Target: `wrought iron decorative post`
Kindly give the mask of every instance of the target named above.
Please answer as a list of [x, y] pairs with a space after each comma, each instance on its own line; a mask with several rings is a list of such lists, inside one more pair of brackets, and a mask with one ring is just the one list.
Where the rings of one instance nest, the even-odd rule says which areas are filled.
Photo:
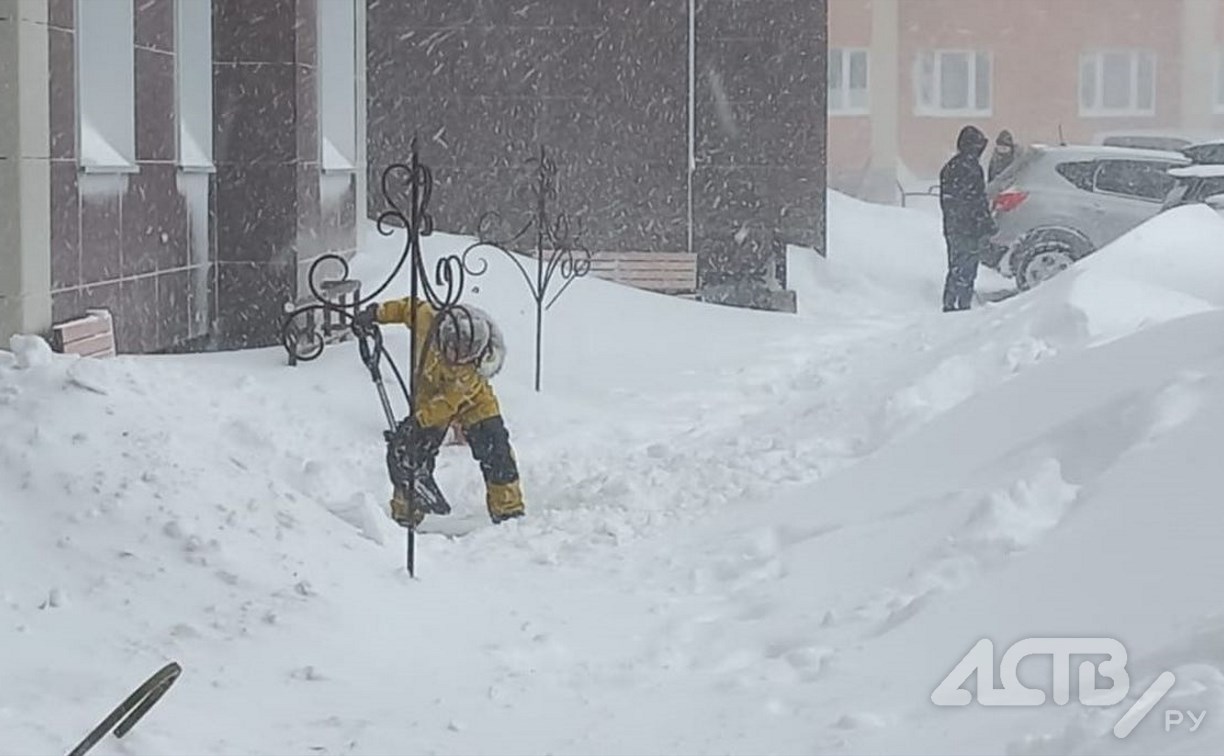
[[[527, 160], [528, 165], [536, 165], [535, 182], [531, 189], [535, 205], [532, 218], [516, 232], [503, 239], [490, 238], [495, 225], [500, 225], [502, 217], [496, 210], [484, 214], [478, 223], [478, 240], [462, 253], [463, 270], [472, 275], [481, 275], [487, 270], [488, 262], [482, 258], [474, 266], [468, 256], [477, 249], [489, 248], [502, 252], [516, 265], [526, 282], [535, 303], [535, 364], [534, 385], [537, 392], [541, 391], [542, 337], [544, 313], [575, 279], [587, 275], [592, 267], [592, 254], [581, 244], [582, 226], [577, 223], [573, 229], [568, 215], [563, 212], [552, 215], [548, 205], [558, 197], [556, 177], [558, 167], [542, 146], [537, 157]], [[535, 257], [534, 276], [513, 249], [531, 238], [534, 230], [534, 249], [529, 253]], [[549, 300], [549, 290], [556, 275], [564, 282]]]
[[[382, 172], [380, 189], [388, 208], [377, 218], [378, 233], [388, 237], [402, 227], [406, 235], [405, 247], [396, 266], [381, 285], [356, 301], [344, 302], [327, 299], [325, 291], [341, 289], [335, 283], [349, 280], [349, 262], [339, 255], [330, 254], [319, 257], [309, 269], [308, 286], [315, 301], [289, 312], [282, 327], [282, 340], [293, 361], [317, 360], [324, 348], [324, 340], [303, 339], [294, 321], [316, 311], [338, 315], [341, 321], [349, 325], [359, 340], [359, 351], [378, 392], [388, 425], [386, 433], [388, 470], [392, 483], [405, 494], [410, 514], [407, 529], [406, 564], [409, 574], [415, 576], [415, 528], [411, 514], [418, 511], [418, 492], [414, 482], [423, 471], [411, 449], [416, 387], [420, 385], [421, 373], [438, 325], [449, 319], [453, 324], [472, 317], [459, 302], [468, 272], [461, 257], [454, 254], [438, 258], [431, 277], [423, 259], [420, 239], [433, 233], [433, 219], [429, 212], [433, 183], [432, 170], [420, 161], [418, 140], [413, 137], [409, 162], [391, 164]], [[358, 314], [381, 296], [407, 264], [409, 271], [410, 368], [407, 382], [384, 346], [378, 324], [364, 322]], [[397, 422], [379, 367], [384, 361], [392, 368], [409, 410], [406, 418]], [[320, 272], [325, 264], [339, 266], [339, 277], [320, 281]], [[423, 334], [424, 306], [433, 309], [433, 326]], [[305, 353], [299, 351], [303, 342], [309, 346]]]

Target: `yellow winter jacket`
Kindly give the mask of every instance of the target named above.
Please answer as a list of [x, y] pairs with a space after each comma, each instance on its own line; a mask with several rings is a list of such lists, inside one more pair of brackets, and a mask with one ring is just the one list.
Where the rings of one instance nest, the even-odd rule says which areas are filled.
[[[439, 428], [457, 422], [465, 428], [500, 414], [500, 409], [490, 382], [471, 364], [454, 365], [445, 360], [436, 345], [430, 344], [420, 373], [415, 377], [414, 398], [416, 420], [422, 427]], [[378, 321], [383, 324], [402, 323], [411, 329], [419, 366], [437, 312], [427, 302], [417, 299], [415, 329], [413, 322], [412, 297], [380, 303], [378, 310]]]

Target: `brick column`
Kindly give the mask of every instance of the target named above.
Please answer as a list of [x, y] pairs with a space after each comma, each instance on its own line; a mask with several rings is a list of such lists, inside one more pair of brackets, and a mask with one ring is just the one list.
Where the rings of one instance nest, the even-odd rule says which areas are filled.
[[213, 19], [214, 74], [214, 142], [216, 173], [213, 191], [217, 258], [216, 295], [219, 345], [226, 347], [267, 346], [278, 342], [283, 303], [295, 299], [300, 217], [307, 217], [313, 185], [313, 210], [317, 217], [318, 184], [301, 176], [305, 169], [317, 175], [317, 118], [314, 110], [315, 0], [215, 0]]
[[51, 324], [50, 199], [50, 137], [49, 114], [47, 0], [0, 0], [0, 195], [8, 199], [0, 203], [0, 346], [6, 349], [9, 336], [22, 332], [44, 332]]
[[776, 262], [786, 243], [824, 249], [824, 215], [826, 124], [826, 3], [807, 0], [697, 0], [695, 26], [695, 169], [693, 177], [693, 249], [699, 256], [702, 297], [709, 301], [767, 309], [794, 309], [794, 297], [783, 290]]
[[1203, 131], [1209, 130], [1213, 120], [1214, 89], [1217, 80], [1215, 66], [1216, 31], [1219, 27], [1220, 0], [1181, 0], [1181, 44], [1182, 124], [1185, 128]]
[[899, 59], [900, 39], [899, 14], [899, 0], [872, 0], [871, 43], [869, 54], [869, 83], [871, 138], [871, 161], [863, 192], [864, 197], [871, 200], [891, 203], [897, 200], [897, 170], [899, 139], [899, 113], [901, 72]]

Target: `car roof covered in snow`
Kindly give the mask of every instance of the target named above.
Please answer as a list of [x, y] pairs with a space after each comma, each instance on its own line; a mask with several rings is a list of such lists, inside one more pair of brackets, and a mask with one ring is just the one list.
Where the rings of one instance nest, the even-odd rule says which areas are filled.
[[1217, 164], [1224, 164], [1224, 138], [1219, 140], [1203, 142], [1186, 147], [1182, 151], [1196, 163]]
[[1224, 164], [1194, 164], [1188, 166], [1170, 169], [1168, 173], [1173, 176], [1179, 178], [1219, 178], [1224, 177]]
[[1069, 160], [1120, 159], [1133, 159], [1190, 163], [1189, 158], [1179, 152], [1095, 145], [1054, 145], [1034, 144], [1034, 149]]
[[1215, 129], [1199, 130], [1186, 130], [1174, 128], [1141, 128], [1137, 129], [1117, 129], [1104, 131], [1096, 133], [1092, 139], [1091, 143], [1097, 145], [1106, 144], [1109, 140], [1126, 139], [1131, 138], [1140, 140], [1147, 139], [1156, 139], [1179, 140], [1188, 143], [1200, 143], [1219, 138], [1224, 138], [1224, 134]]

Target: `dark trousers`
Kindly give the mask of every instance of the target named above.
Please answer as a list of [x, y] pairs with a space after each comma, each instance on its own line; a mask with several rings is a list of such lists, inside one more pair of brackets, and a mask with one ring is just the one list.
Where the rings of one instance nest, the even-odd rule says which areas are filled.
[[948, 261], [948, 270], [943, 295], [943, 311], [969, 310], [974, 294], [974, 287], [978, 269], [981, 247], [981, 240], [956, 237], [947, 237]]

